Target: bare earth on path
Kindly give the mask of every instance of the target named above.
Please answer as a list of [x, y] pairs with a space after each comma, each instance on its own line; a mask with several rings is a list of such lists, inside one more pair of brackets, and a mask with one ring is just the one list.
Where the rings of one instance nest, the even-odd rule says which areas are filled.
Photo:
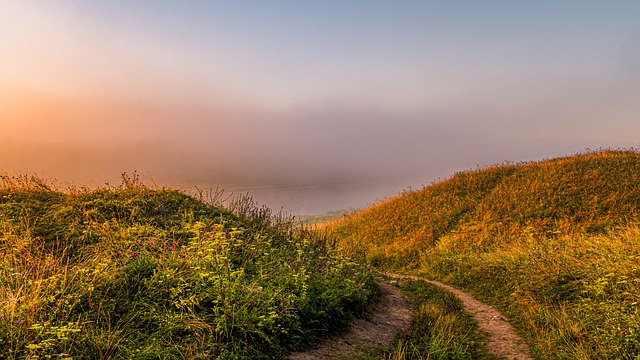
[[412, 313], [408, 306], [407, 299], [398, 288], [383, 283], [379, 286], [382, 293], [382, 299], [374, 308], [371, 314], [365, 318], [357, 319], [352, 322], [350, 330], [346, 333], [338, 337], [332, 337], [321, 343], [319, 348], [303, 352], [291, 354], [287, 359], [292, 360], [348, 359], [364, 354], [367, 348], [391, 345], [398, 335], [407, 332], [411, 323]]
[[391, 278], [404, 279], [421, 280], [444, 289], [450, 292], [460, 299], [463, 304], [465, 311], [469, 313], [476, 321], [480, 329], [487, 334], [486, 352], [491, 354], [499, 356], [509, 360], [526, 360], [533, 359], [529, 354], [528, 347], [522, 338], [516, 334], [512, 326], [502, 314], [494, 308], [477, 300], [470, 295], [457, 289], [442, 283], [414, 276], [401, 275], [395, 274], [385, 274]]
[[[364, 354], [367, 348], [390, 345], [401, 334], [406, 333], [409, 329], [412, 317], [406, 298], [397, 287], [380, 283], [380, 288], [382, 292], [382, 300], [374, 308], [371, 314], [365, 319], [358, 319], [352, 322], [350, 330], [346, 334], [328, 339], [321, 343], [319, 348], [303, 352], [291, 354], [287, 359], [294, 360], [349, 359]], [[449, 291], [462, 301], [464, 308], [476, 321], [481, 331], [487, 333], [486, 352], [508, 360], [534, 360], [529, 354], [528, 347], [522, 338], [517, 335], [513, 328], [502, 314], [494, 308], [477, 300], [467, 293], [442, 283], [415, 276], [392, 274], [385, 274], [391, 278], [400, 279], [421, 280]]]

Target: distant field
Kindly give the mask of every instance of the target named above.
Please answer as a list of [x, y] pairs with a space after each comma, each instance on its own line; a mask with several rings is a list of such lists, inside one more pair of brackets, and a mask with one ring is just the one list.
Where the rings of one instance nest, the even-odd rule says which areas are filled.
[[528, 341], [535, 355], [541, 359], [639, 359], [640, 354], [640, 153], [635, 150], [603, 150], [537, 162], [499, 165], [458, 173], [448, 179], [415, 191], [411, 191], [345, 217], [328, 228], [329, 235], [341, 248], [366, 255], [375, 266], [400, 272], [409, 272], [444, 281], [471, 292], [484, 301], [495, 305], [514, 321], [516, 328]]
[[354, 210], [340, 210], [338, 211], [332, 211], [320, 214], [312, 215], [299, 215], [295, 216], [295, 221], [300, 224], [305, 225], [311, 225], [329, 222], [340, 218], [348, 213]]

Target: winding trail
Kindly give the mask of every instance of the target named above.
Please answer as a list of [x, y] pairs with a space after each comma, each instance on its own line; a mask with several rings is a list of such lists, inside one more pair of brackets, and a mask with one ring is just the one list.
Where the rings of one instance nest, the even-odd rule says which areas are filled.
[[[382, 299], [366, 318], [353, 320], [350, 331], [340, 336], [329, 338], [320, 344], [319, 348], [303, 352], [291, 354], [287, 359], [294, 360], [350, 359], [359, 355], [364, 355], [367, 348], [379, 346], [389, 346], [399, 336], [409, 331], [412, 315], [406, 298], [398, 288], [381, 282]], [[518, 336], [505, 317], [493, 307], [481, 302], [464, 292], [442, 283], [415, 276], [386, 273], [389, 278], [398, 279], [420, 280], [449, 291], [461, 300], [464, 308], [476, 321], [481, 331], [487, 333], [486, 352], [508, 360], [534, 360], [529, 354], [528, 347], [522, 338]]]
[[481, 331], [487, 333], [486, 352], [510, 360], [534, 360], [529, 354], [529, 349], [525, 342], [515, 331], [511, 325], [503, 315], [497, 310], [491, 306], [477, 300], [470, 295], [462, 291], [445, 284], [435, 281], [415, 276], [392, 274], [386, 274], [389, 278], [402, 279], [421, 280], [446, 290], [455, 295], [463, 304], [464, 309], [475, 319]]

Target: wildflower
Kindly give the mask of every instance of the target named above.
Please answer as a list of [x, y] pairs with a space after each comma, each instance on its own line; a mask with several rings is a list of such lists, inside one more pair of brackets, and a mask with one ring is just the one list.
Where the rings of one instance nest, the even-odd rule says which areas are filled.
[[51, 307], [52, 310], [56, 310], [57, 308], [58, 307], [54, 305], [52, 306]]
[[135, 260], [135, 259], [139, 258], [139, 255], [135, 254], [136, 253], [132, 253], [129, 255], [131, 260]]
[[22, 320], [20, 319], [18, 319], [14, 322], [17, 324], [21, 323]]

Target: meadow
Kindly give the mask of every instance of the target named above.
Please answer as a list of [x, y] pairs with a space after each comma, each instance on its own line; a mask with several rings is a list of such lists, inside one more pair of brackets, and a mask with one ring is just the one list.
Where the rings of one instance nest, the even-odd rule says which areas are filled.
[[[448, 283], [471, 293], [479, 299], [495, 306], [510, 319], [517, 330], [528, 342], [534, 357], [542, 359], [639, 359], [640, 352], [640, 152], [630, 149], [591, 151], [570, 156], [536, 162], [497, 165], [458, 173], [449, 178], [417, 190], [412, 190], [331, 223], [324, 228], [332, 242], [353, 254], [363, 254], [378, 269], [419, 275]], [[400, 356], [392, 358], [416, 358]]]
[[[418, 190], [410, 191], [310, 230], [291, 218], [257, 205], [246, 196], [224, 205], [219, 192], [188, 194], [175, 190], [151, 188], [125, 173], [120, 186], [94, 189], [78, 188], [59, 189], [36, 176], [2, 176], [0, 184], [0, 359], [86, 358], [95, 359], [278, 359], [346, 329], [351, 318], [361, 315], [378, 297], [377, 274], [388, 271], [417, 275], [449, 283], [500, 309], [527, 341], [534, 357], [542, 359], [640, 359], [640, 152], [632, 149], [596, 151], [536, 162], [503, 164], [462, 172]], [[484, 336], [453, 296], [424, 282], [405, 280], [397, 284], [410, 298], [416, 311], [412, 329], [390, 348], [371, 349], [362, 359], [491, 359], [483, 350]]]
[[377, 286], [367, 265], [328, 247], [316, 235], [294, 225], [292, 219], [255, 204], [250, 198], [242, 197], [223, 207], [217, 194], [190, 196], [176, 190], [148, 188], [137, 177], [124, 174], [121, 186], [96, 189], [72, 188], [60, 190], [39, 178], [30, 176], [2, 176], [0, 182], [0, 359], [273, 359], [312, 344], [317, 339], [343, 330], [351, 318], [360, 314], [377, 295]]

